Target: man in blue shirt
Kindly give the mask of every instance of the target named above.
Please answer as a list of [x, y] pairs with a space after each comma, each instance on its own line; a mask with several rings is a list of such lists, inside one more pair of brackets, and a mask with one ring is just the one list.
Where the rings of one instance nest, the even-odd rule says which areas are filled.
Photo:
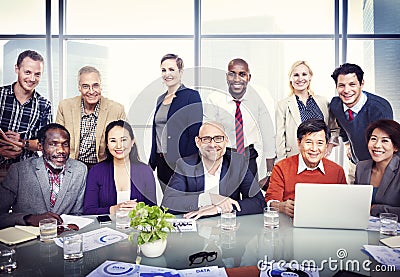
[[351, 161], [349, 171], [348, 182], [353, 183], [354, 179], [354, 171], [351, 170], [358, 161], [371, 159], [367, 146], [367, 142], [364, 134], [368, 125], [373, 122], [380, 119], [393, 119], [393, 111], [391, 106], [387, 100], [379, 96], [363, 91], [364, 81], [363, 77], [364, 73], [360, 66], [354, 64], [346, 63], [335, 69], [331, 76], [335, 82], [338, 95], [331, 100], [330, 107], [331, 111], [336, 118], [337, 122], [341, 129], [340, 135], [347, 147], [347, 155]]

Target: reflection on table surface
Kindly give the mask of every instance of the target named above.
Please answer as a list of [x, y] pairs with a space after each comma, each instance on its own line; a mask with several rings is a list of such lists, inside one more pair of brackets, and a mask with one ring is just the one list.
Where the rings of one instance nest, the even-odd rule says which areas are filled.
[[[293, 228], [291, 219], [284, 215], [280, 214], [280, 228], [273, 230], [263, 229], [263, 214], [237, 217], [237, 228], [233, 231], [224, 231], [219, 228], [219, 217], [204, 218], [197, 221], [197, 232], [171, 233], [168, 237], [166, 252], [159, 258], [148, 258], [141, 256], [141, 264], [179, 269], [212, 265], [229, 268], [248, 266], [262, 265], [262, 261], [268, 262], [272, 260], [301, 263], [306, 260], [313, 260], [318, 267], [323, 266], [323, 270], [319, 276], [332, 276], [334, 271], [341, 269], [350, 269], [369, 276], [382, 276], [382, 274], [375, 275], [362, 267], [363, 261], [369, 261], [369, 257], [361, 251], [362, 245], [367, 244], [377, 245], [379, 241], [379, 233], [359, 230], [344, 230]], [[91, 251], [85, 252], [83, 258], [77, 261], [63, 261], [63, 249], [52, 243], [43, 243], [39, 239], [15, 246], [18, 267], [11, 276], [85, 276], [106, 260], [113, 260], [134, 263], [139, 255], [137, 249], [137, 244], [126, 240]], [[216, 260], [190, 266], [188, 258], [190, 255], [202, 251], [214, 251], [218, 253]], [[77, 232], [81, 233], [103, 227], [96, 222]], [[360, 269], [346, 268], [346, 264], [352, 264], [359, 263]], [[115, 221], [106, 227], [115, 228]], [[129, 228], [125, 233], [135, 232]]]

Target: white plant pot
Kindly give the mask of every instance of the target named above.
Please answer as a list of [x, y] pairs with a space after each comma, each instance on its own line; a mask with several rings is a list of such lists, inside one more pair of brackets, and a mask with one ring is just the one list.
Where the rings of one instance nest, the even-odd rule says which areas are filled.
[[141, 245], [140, 246], [141, 251], [146, 257], [153, 258], [161, 256], [164, 252], [166, 248], [167, 242], [167, 240], [164, 240], [160, 239], [158, 240], [153, 242], [149, 242]]

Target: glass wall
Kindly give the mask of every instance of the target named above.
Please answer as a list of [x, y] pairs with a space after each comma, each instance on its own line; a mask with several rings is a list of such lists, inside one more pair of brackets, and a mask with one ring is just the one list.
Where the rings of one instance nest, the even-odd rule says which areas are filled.
[[170, 0], [167, 2], [163, 0], [150, 0], [146, 1], [134, 0], [117, 0], [113, 1], [105, 0], [68, 0], [66, 8], [66, 34], [75, 35], [157, 35], [192, 35], [194, 27], [193, 12], [194, 12], [193, 1], [177, 0]]
[[46, 1], [17, 0], [3, 0], [0, 4], [0, 17], [1, 35], [11, 35], [20, 34], [29, 35], [46, 34]]
[[332, 34], [334, 29], [334, 1], [328, 1], [312, 0], [302, 1], [282, 0], [278, 1], [264, 0], [252, 0], [243, 2], [228, 0], [221, 0], [217, 1], [211, 0], [201, 0], [201, 16], [202, 34], [212, 34], [216, 35], [227, 34], [326, 34]]

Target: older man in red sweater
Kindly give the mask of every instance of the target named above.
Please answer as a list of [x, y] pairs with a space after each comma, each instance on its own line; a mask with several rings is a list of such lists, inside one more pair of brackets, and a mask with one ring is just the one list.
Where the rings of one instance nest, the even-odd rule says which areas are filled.
[[282, 160], [275, 165], [273, 169], [268, 189], [265, 196], [268, 206], [279, 208], [279, 211], [293, 217], [294, 213], [295, 185], [298, 183], [315, 183], [338, 184], [346, 184], [346, 180], [343, 168], [339, 165], [325, 158], [324, 157], [326, 152], [330, 134], [326, 125], [323, 120], [312, 119], [302, 122], [297, 130], [298, 145], [300, 154]]

